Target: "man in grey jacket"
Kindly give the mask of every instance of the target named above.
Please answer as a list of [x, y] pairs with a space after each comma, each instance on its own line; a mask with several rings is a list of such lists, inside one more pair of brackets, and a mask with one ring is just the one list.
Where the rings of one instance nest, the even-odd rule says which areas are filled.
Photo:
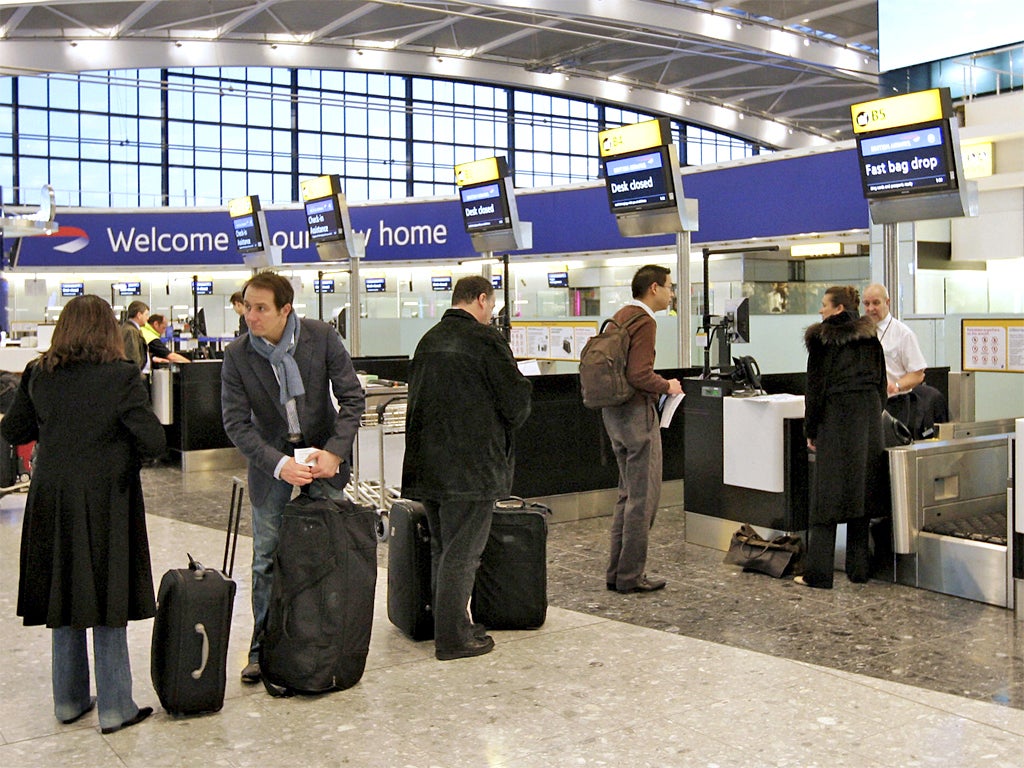
[[[243, 682], [252, 683], [260, 681], [259, 656], [260, 638], [267, 617], [272, 579], [272, 559], [277, 546], [282, 514], [295, 486], [308, 486], [315, 480], [321, 481], [310, 488], [311, 495], [323, 494], [341, 499], [350, 475], [349, 459], [364, 405], [364, 395], [348, 353], [334, 328], [318, 320], [299, 319], [292, 307], [294, 292], [290, 281], [274, 272], [262, 272], [249, 279], [242, 289], [249, 331], [226, 347], [222, 371], [222, 413], [225, 432], [248, 460], [248, 480], [253, 519], [252, 603], [255, 623], [247, 665], [241, 674]], [[307, 463], [296, 461], [294, 451], [300, 448], [315, 448]], [[331, 391], [341, 407], [335, 408]]]
[[460, 278], [453, 291], [452, 306], [420, 341], [411, 362], [403, 476], [403, 495], [424, 503], [431, 535], [434, 596], [435, 656], [442, 661], [485, 654], [493, 648], [494, 640], [472, 621], [468, 608], [481, 555], [488, 538], [494, 501], [510, 494], [514, 453], [513, 434], [530, 413], [532, 385], [519, 371], [506, 339], [489, 323], [495, 302], [493, 285], [486, 277], [475, 276]]

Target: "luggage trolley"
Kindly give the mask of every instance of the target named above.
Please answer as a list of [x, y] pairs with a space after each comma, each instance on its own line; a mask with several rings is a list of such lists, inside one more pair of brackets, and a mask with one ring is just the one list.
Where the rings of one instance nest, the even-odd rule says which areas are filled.
[[353, 453], [352, 477], [345, 493], [353, 502], [374, 507], [380, 516], [378, 536], [382, 542], [386, 538], [388, 527], [388, 512], [391, 506], [400, 496], [401, 477], [405, 446], [405, 424], [407, 399], [405, 395], [395, 395], [384, 400], [362, 415]]

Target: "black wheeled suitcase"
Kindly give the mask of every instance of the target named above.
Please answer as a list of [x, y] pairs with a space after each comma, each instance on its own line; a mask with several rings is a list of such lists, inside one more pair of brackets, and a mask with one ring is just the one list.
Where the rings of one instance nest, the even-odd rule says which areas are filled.
[[434, 637], [434, 623], [432, 610], [431, 577], [431, 548], [429, 527], [423, 505], [417, 502], [399, 498], [392, 505], [388, 514], [388, 565], [387, 608], [389, 621], [414, 640], [428, 640]]
[[362, 678], [371, 636], [377, 568], [376, 510], [346, 501], [315, 499], [304, 493], [287, 503], [282, 518], [278, 547], [274, 557], [269, 611], [260, 649], [261, 676], [268, 693], [275, 696], [322, 693], [350, 688]]
[[471, 605], [473, 620], [491, 629], [534, 629], [544, 624], [548, 604], [546, 556], [547, 520], [551, 510], [542, 504], [524, 502], [522, 498], [512, 497], [496, 502], [489, 537], [481, 558], [481, 564], [477, 573]]
[[206, 568], [189, 555], [189, 568], [167, 570], [159, 585], [151, 648], [151, 679], [162, 706], [171, 715], [187, 715], [219, 711], [223, 705], [226, 682], [226, 661], [236, 584], [231, 578], [245, 486], [240, 479], [234, 477], [227, 535], [222, 570]]

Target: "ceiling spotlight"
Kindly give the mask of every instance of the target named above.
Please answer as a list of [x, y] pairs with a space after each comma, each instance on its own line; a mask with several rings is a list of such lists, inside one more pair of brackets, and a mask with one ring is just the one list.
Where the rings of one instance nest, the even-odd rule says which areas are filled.
[[809, 47], [810, 43], [810, 41], [808, 38], [804, 38], [803, 40], [803, 44], [805, 47]]
[[72, 47], [77, 47], [78, 44], [77, 41], [71, 40], [73, 41], [69, 41], [69, 45]]
[[279, 46], [275, 43], [272, 43], [271, 42], [270, 47], [272, 50], [276, 50], [278, 47]]
[[361, 56], [364, 55], [364, 51], [361, 49], [359, 49], [356, 51], [357, 55]]
[[739, 119], [742, 120], [743, 120], [745, 116], [744, 115], [743, 113], [739, 113]]
[[686, 99], [685, 102], [686, 106], [690, 106], [692, 102], [691, 101], [690, 99]]
[[182, 47], [182, 42], [180, 41], [175, 41], [174, 45], [179, 48]]
[[442, 63], [444, 62], [444, 58], [440, 56], [437, 56], [436, 59], [437, 61]]

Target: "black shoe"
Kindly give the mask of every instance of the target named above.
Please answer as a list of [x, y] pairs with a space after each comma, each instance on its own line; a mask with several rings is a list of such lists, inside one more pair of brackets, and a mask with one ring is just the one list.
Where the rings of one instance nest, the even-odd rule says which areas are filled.
[[629, 588], [617, 589], [619, 593], [625, 594], [641, 592], [651, 592], [663, 589], [666, 585], [666, 580], [658, 578], [650, 579], [644, 574], [634, 587]]
[[73, 717], [66, 719], [61, 719], [60, 722], [65, 725], [69, 725], [75, 723], [87, 714], [94, 710], [96, 705], [96, 697], [91, 697], [88, 706], [78, 714]]
[[241, 682], [247, 684], [254, 684], [260, 682], [261, 678], [261, 671], [259, 662], [251, 662], [241, 671]]
[[486, 654], [493, 650], [495, 644], [493, 638], [486, 634], [484, 637], [475, 640], [466, 646], [461, 648], [449, 650], [436, 649], [435, 655], [438, 660], [452, 660], [462, 658], [473, 657]]
[[135, 716], [123, 722], [121, 725], [101, 728], [101, 733], [105, 735], [110, 734], [142, 722], [150, 716], [153, 712], [152, 707], [143, 707], [138, 710]]
[[606, 582], [606, 589], [609, 591], [617, 591], [617, 587], [615, 583], [613, 582]]

